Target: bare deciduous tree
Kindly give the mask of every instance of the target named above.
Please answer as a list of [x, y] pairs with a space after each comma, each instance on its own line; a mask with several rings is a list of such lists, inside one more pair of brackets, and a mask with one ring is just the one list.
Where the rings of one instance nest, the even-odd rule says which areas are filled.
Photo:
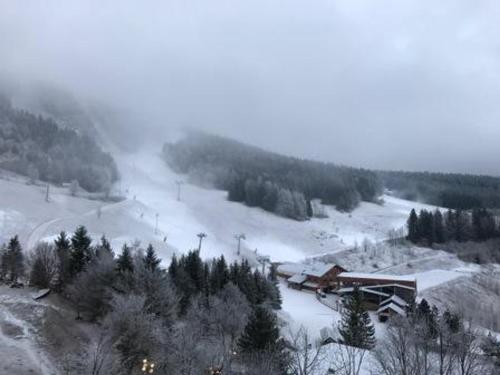
[[333, 371], [334, 374], [345, 375], [360, 375], [367, 351], [366, 349], [345, 345], [338, 343], [335, 343], [328, 345], [328, 349], [329, 369]]
[[86, 373], [90, 375], [105, 375], [110, 374], [112, 367], [112, 346], [109, 337], [102, 332], [96, 339], [92, 339], [88, 344], [85, 350]]
[[304, 326], [302, 326], [295, 332], [290, 331], [289, 340], [292, 347], [291, 354], [290, 369], [290, 373], [294, 375], [309, 375], [316, 374], [319, 370], [326, 356], [325, 347], [313, 341]]

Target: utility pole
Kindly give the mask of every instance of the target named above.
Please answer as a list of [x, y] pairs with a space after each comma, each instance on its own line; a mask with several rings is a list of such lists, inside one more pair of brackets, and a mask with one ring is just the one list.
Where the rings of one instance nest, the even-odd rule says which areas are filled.
[[207, 234], [202, 232], [203, 233], [198, 233], [197, 235], [199, 239], [199, 242], [198, 251], [201, 252], [201, 248], [203, 239], [207, 237]]
[[241, 250], [241, 240], [246, 240], [246, 238], [245, 234], [242, 233], [240, 234], [235, 235], [235, 238], [238, 242], [237, 250], [237, 254], [239, 257]]
[[264, 276], [265, 272], [265, 267], [267, 263], [270, 263], [270, 258], [271, 257], [267, 256], [258, 255], [257, 258], [257, 262], [259, 262], [262, 266], [262, 273]]
[[156, 213], [155, 218], [156, 218], [155, 229], [155, 234], [158, 234], [158, 221], [159, 215], [160, 214]]
[[177, 201], [180, 201], [181, 199], [181, 185], [182, 185], [185, 183], [181, 180], [177, 180], [176, 183], [178, 188], [177, 191]]
[[45, 199], [47, 203], [48, 202], [50, 201], [49, 198], [49, 191], [50, 187], [49, 183], [47, 183], [46, 190], [46, 195]]

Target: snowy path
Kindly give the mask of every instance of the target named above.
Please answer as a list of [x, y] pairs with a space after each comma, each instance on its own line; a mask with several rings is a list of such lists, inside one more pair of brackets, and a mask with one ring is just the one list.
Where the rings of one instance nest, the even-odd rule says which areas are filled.
[[12, 300], [11, 296], [2, 295], [0, 301], [0, 372], [7, 374], [26, 375], [30, 374], [55, 375], [59, 373], [46, 357], [41, 349], [36, 342], [36, 331], [27, 321], [16, 318], [9, 310], [6, 303], [6, 298], [9, 303], [18, 302]]

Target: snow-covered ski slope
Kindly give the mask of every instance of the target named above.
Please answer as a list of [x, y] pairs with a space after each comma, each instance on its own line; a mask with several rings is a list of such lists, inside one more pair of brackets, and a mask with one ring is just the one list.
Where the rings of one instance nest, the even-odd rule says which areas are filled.
[[[256, 248], [259, 255], [268, 255], [274, 261], [299, 261], [312, 256], [328, 253], [337, 253], [342, 262], [342, 252], [365, 239], [378, 240], [386, 238], [388, 230], [403, 227], [410, 210], [433, 207], [384, 195], [384, 204], [363, 203], [351, 213], [341, 213], [332, 208], [327, 209], [330, 218], [299, 222], [279, 217], [257, 208], [249, 208], [242, 204], [227, 201], [225, 192], [203, 188], [188, 183], [186, 177], [173, 173], [160, 158], [161, 144], [133, 153], [113, 152], [122, 177], [115, 190], [125, 196], [126, 200], [116, 203], [106, 203], [69, 196], [67, 189], [52, 187], [51, 202], [45, 202], [43, 186], [30, 186], [23, 182], [0, 179], [0, 229], [4, 240], [15, 234], [19, 234], [22, 242], [27, 248], [32, 248], [37, 241], [51, 239], [62, 230], [71, 233], [79, 225], [85, 225], [96, 241], [103, 233], [110, 239], [116, 252], [124, 242], [132, 242], [137, 239], [144, 245], [151, 241], [167, 265], [173, 253], [179, 254], [198, 247], [198, 233], [202, 232], [207, 234], [202, 247], [201, 256], [208, 258], [224, 254], [229, 261], [237, 259], [235, 234], [245, 233], [247, 239], [242, 242], [242, 255], [253, 260]], [[406, 274], [414, 273], [422, 286], [429, 288], [463, 275], [453, 271], [453, 267], [463, 267], [456, 259], [446, 260], [449, 255], [438, 256], [441, 261], [437, 266], [427, 264], [412, 270], [406, 269], [406, 257], [395, 263], [392, 255], [386, 254], [386, 261], [379, 260], [379, 267], [391, 266], [387, 273]], [[288, 291], [283, 288], [284, 310], [298, 323], [311, 322], [310, 313], [317, 314], [317, 324], [308, 328], [314, 330], [339, 319], [335, 313], [315, 301], [313, 296]], [[372, 263], [368, 259], [366, 267], [356, 267], [344, 257], [347, 267], [353, 270], [374, 271], [366, 268]], [[184, 181], [181, 190], [181, 200], [177, 200], [177, 181]], [[413, 261], [423, 255], [418, 253], [413, 255]], [[431, 260], [436, 255], [425, 253]]]
[[[353, 213], [342, 213], [328, 207], [329, 218], [299, 222], [279, 217], [258, 208], [249, 208], [242, 204], [227, 201], [225, 192], [203, 188], [187, 183], [184, 176], [173, 173], [161, 159], [159, 152], [161, 145], [149, 147], [132, 154], [116, 151], [114, 155], [122, 177], [115, 189], [128, 199], [118, 203], [106, 203], [68, 196], [67, 190], [52, 188], [51, 203], [44, 202], [44, 188], [13, 181], [0, 180], [0, 225], [4, 238], [14, 234], [19, 234], [24, 244], [32, 248], [38, 240], [51, 238], [63, 230], [71, 233], [79, 225], [85, 225], [96, 239], [104, 234], [118, 247], [124, 242], [131, 242], [139, 238], [143, 243], [152, 242], [166, 261], [174, 252], [181, 253], [198, 247], [197, 233], [204, 232], [209, 236], [203, 241], [202, 256], [206, 258], [223, 254], [230, 259], [236, 259], [236, 234], [244, 233], [247, 239], [241, 243], [243, 251], [249, 255], [257, 250], [259, 254], [270, 256], [273, 261], [298, 261], [311, 256], [343, 250], [366, 238], [377, 240], [386, 238], [388, 230], [403, 227], [411, 208], [433, 208], [418, 203], [385, 196], [383, 205], [363, 202]], [[181, 190], [181, 201], [177, 200], [177, 181], [184, 181]], [[98, 217], [99, 206], [102, 213]]]
[[197, 233], [204, 232], [209, 235], [204, 241], [202, 255], [208, 257], [222, 253], [231, 258], [235, 257], [236, 247], [235, 234], [245, 233], [246, 237], [243, 246], [249, 253], [256, 250], [261, 254], [268, 255], [275, 261], [297, 261], [309, 256], [342, 250], [366, 238], [376, 240], [385, 238], [390, 229], [403, 227], [411, 208], [433, 208], [419, 203], [406, 201], [386, 196], [384, 205], [364, 203], [352, 213], [341, 213], [332, 208], [328, 208], [329, 219], [314, 219], [304, 222], [299, 222], [279, 217], [258, 208], [249, 208], [242, 204], [227, 201], [225, 192], [203, 188], [186, 183], [181, 186], [181, 202], [177, 201], [177, 181], [185, 181], [185, 177], [172, 172], [155, 151], [143, 151], [130, 155], [116, 155], [122, 175], [122, 189], [127, 190], [129, 199], [135, 199], [143, 205], [147, 211], [145, 219], [151, 226], [155, 225], [154, 220], [157, 212], [160, 231], [167, 236], [167, 243], [182, 252], [197, 246]]

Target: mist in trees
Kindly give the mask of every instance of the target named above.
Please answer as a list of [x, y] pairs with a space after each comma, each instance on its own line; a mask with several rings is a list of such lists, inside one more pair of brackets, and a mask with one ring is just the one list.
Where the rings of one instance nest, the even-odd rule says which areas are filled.
[[282, 216], [298, 220], [304, 220], [312, 215], [310, 206], [313, 199], [320, 199], [324, 204], [335, 205], [339, 210], [348, 211], [353, 209], [362, 201], [375, 202], [382, 193], [382, 184], [375, 173], [366, 170], [351, 168], [279, 155], [224, 138], [200, 133], [191, 132], [187, 137], [174, 144], [166, 144], [163, 149], [163, 154], [166, 161], [173, 169], [181, 173], [188, 173], [193, 181], [228, 191], [228, 200], [244, 203], [252, 207], [259, 207]]
[[0, 107], [0, 154], [2, 158], [0, 167], [29, 177], [30, 182], [35, 183], [38, 179], [56, 184], [71, 183], [71, 193], [75, 194], [79, 186], [90, 192], [103, 191], [108, 191], [112, 183], [118, 179], [118, 170], [112, 157], [107, 153], [103, 152], [96, 142], [91, 137], [66, 127], [61, 127], [52, 119], [39, 116], [13, 108], [5, 99]]
[[444, 173], [416, 172], [402, 172], [379, 172], [386, 188], [393, 190], [396, 195], [405, 199], [422, 202], [442, 207], [465, 210], [477, 207], [483, 207], [496, 208], [500, 207], [500, 177], [476, 175]]
[[412, 210], [407, 221], [408, 234], [407, 239], [414, 243], [424, 243], [430, 246], [434, 243], [444, 243], [450, 241], [464, 242], [465, 241], [484, 241], [489, 239], [498, 237], [500, 233], [495, 217], [491, 211], [483, 208], [476, 208], [471, 211], [455, 210], [456, 211], [449, 210], [443, 215], [438, 209], [433, 212], [425, 210], [421, 210], [419, 214]]

